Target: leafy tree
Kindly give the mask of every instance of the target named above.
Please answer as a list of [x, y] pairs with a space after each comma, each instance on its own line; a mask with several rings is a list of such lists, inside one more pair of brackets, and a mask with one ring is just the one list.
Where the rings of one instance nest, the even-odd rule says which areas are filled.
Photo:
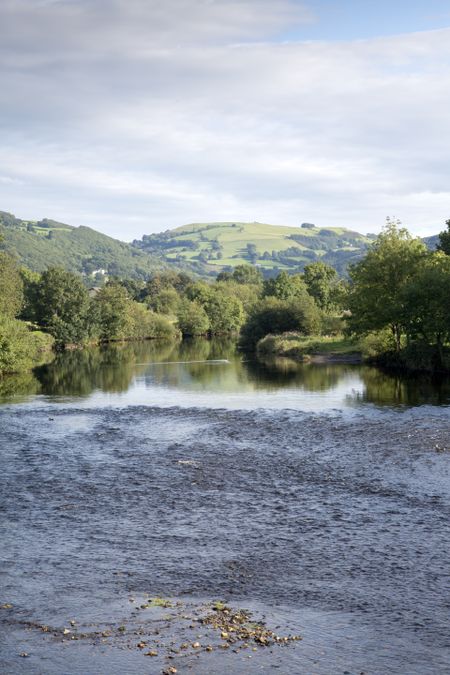
[[160, 314], [175, 315], [180, 301], [180, 297], [174, 287], [162, 290], [154, 296], [147, 296], [147, 300], [149, 308]]
[[232, 272], [229, 270], [223, 270], [218, 274], [216, 278], [216, 282], [226, 282], [234, 280]]
[[264, 281], [263, 296], [272, 296], [282, 300], [286, 300], [298, 297], [303, 297], [308, 292], [304, 281], [302, 275], [298, 274], [294, 275], [289, 275], [286, 271], [282, 271], [274, 278], [268, 279]]
[[232, 274], [233, 279], [238, 283], [243, 284], [261, 284], [263, 279], [262, 275], [260, 270], [252, 265], [246, 265], [242, 264], [235, 267]]
[[215, 286], [225, 295], [237, 298], [241, 301], [245, 312], [248, 312], [255, 303], [260, 299], [262, 285], [250, 284], [240, 284], [232, 279], [225, 282], [216, 281]]
[[42, 274], [40, 279], [35, 288], [35, 303], [34, 312], [36, 321], [52, 335], [58, 344], [81, 343], [90, 337], [92, 325], [89, 311], [90, 307], [90, 299], [87, 291], [80, 278], [74, 274], [58, 268], [50, 268]]
[[383, 232], [379, 235], [364, 258], [350, 268], [351, 289], [349, 296], [349, 307], [351, 311], [349, 326], [355, 332], [363, 334], [389, 327], [394, 337], [397, 352], [401, 347], [401, 337], [405, 330], [407, 322], [404, 305], [404, 289], [413, 276], [416, 268], [427, 255], [427, 249], [421, 240], [412, 238], [406, 229], [399, 228], [399, 223], [388, 220]]
[[205, 303], [204, 308], [209, 319], [210, 325], [210, 332], [213, 334], [219, 334], [231, 332], [237, 332], [240, 328], [244, 320], [244, 312], [242, 302], [236, 297], [227, 295], [219, 290], [216, 290]]
[[203, 307], [208, 302], [214, 293], [214, 289], [211, 285], [204, 282], [196, 282], [190, 284], [186, 290], [186, 297], [190, 300], [199, 302]]
[[447, 231], [440, 232], [439, 237], [439, 243], [437, 249], [441, 251], [447, 255], [450, 255], [450, 219], [446, 220]]
[[142, 299], [146, 299], [147, 303], [150, 303], [152, 298], [164, 290], [175, 289], [177, 293], [184, 293], [186, 289], [192, 282], [192, 280], [190, 276], [182, 272], [169, 271], [159, 272], [153, 275], [148, 281], [142, 295]]
[[118, 282], [125, 288], [125, 289], [131, 299], [138, 301], [140, 300], [143, 294], [146, 287], [145, 283], [143, 281], [135, 279], [123, 279]]
[[189, 336], [206, 335], [210, 327], [210, 322], [207, 314], [204, 308], [199, 302], [185, 299], [180, 302], [177, 313], [178, 326], [184, 337], [185, 336]]
[[202, 282], [198, 282], [191, 285], [187, 290], [187, 296], [189, 300], [194, 301], [201, 305], [204, 309], [209, 320], [209, 331], [213, 334], [217, 334], [238, 331], [244, 320], [244, 312], [243, 305], [240, 299], [234, 295], [230, 293], [224, 288], [229, 282], [223, 282], [219, 284], [211, 285]]
[[128, 318], [127, 312], [128, 306], [131, 301], [127, 292], [123, 286], [117, 283], [108, 283], [98, 292], [92, 304], [93, 313], [95, 314], [99, 329], [99, 336], [101, 340], [120, 339], [126, 338], [126, 330]]
[[436, 347], [437, 366], [443, 365], [443, 351], [444, 345], [450, 338], [450, 257], [441, 252], [427, 256], [419, 267], [404, 289], [403, 298], [407, 320], [407, 329], [410, 338], [419, 338]]
[[330, 310], [332, 305], [332, 297], [333, 287], [337, 281], [337, 273], [335, 269], [323, 262], [317, 261], [305, 266], [304, 271], [304, 279], [308, 292], [315, 300], [320, 309], [327, 311]]

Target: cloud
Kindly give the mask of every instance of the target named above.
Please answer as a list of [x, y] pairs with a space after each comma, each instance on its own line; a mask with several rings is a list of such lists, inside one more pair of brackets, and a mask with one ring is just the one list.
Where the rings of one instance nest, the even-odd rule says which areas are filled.
[[450, 30], [340, 43], [323, 42], [283, 43], [276, 38], [291, 23], [315, 20], [306, 6], [286, 1], [169, 0], [164, 3], [133, 0], [52, 0], [4, 0], [0, 9], [0, 20], [9, 36], [0, 47], [2, 70], [0, 94], [1, 151], [0, 174], [13, 182], [0, 181], [0, 208], [8, 208], [25, 217], [52, 217], [96, 227], [126, 239], [192, 221], [238, 219], [294, 224], [307, 220], [323, 225], [345, 225], [364, 230], [378, 230], [387, 214], [397, 215], [415, 232], [435, 231], [449, 215], [450, 97]]

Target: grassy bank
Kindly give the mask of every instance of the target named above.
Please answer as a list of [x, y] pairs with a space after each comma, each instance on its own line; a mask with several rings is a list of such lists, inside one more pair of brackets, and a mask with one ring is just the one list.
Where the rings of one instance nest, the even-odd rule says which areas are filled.
[[356, 362], [362, 359], [361, 352], [357, 341], [341, 336], [328, 337], [318, 336], [311, 336], [307, 337], [295, 332], [288, 332], [278, 335], [268, 335], [260, 340], [257, 344], [257, 353], [263, 356], [282, 356], [301, 361], [311, 361], [326, 362], [339, 361]]

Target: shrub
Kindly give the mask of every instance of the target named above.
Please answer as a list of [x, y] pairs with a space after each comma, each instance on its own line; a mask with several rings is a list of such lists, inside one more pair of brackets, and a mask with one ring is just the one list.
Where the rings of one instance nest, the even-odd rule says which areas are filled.
[[25, 322], [10, 318], [11, 317], [0, 316], [0, 375], [10, 373], [15, 373], [29, 370], [40, 362], [45, 351], [50, 351], [53, 345], [54, 340], [51, 336], [40, 332], [31, 332]]
[[304, 335], [308, 335], [319, 332], [320, 326], [320, 313], [314, 301], [307, 293], [301, 297], [288, 300], [282, 300], [272, 297], [266, 297], [255, 305], [243, 327], [242, 334], [243, 343], [248, 347], [254, 347], [259, 340], [269, 334], [279, 334], [294, 330]]
[[166, 339], [174, 338], [176, 333], [174, 325], [170, 322], [168, 318], [150, 311], [142, 304], [134, 301], [130, 301], [127, 310], [127, 318], [126, 323], [123, 329], [123, 337], [130, 339], [161, 338]]

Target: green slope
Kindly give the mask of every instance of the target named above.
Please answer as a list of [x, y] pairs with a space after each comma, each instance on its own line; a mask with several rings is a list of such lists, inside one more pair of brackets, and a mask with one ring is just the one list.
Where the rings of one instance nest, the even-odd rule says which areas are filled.
[[133, 246], [157, 256], [166, 261], [188, 264], [198, 272], [215, 273], [223, 269], [245, 263], [253, 263], [269, 274], [281, 269], [292, 271], [302, 270], [306, 264], [315, 260], [322, 260], [334, 266], [341, 273], [345, 273], [348, 264], [360, 258], [375, 235], [365, 235], [342, 228], [325, 228], [321, 229], [309, 224], [298, 227], [287, 227], [260, 223], [218, 222], [216, 223], [196, 223], [187, 225], [155, 235], [145, 235], [142, 240], [133, 242]]
[[46, 219], [39, 221], [25, 221], [5, 212], [0, 212], [0, 235], [2, 239], [1, 247], [18, 258], [21, 264], [35, 271], [42, 271], [51, 266], [61, 266], [67, 270], [92, 276], [95, 270], [105, 270], [108, 275], [115, 275], [132, 278], [147, 278], [152, 272], [168, 266], [159, 257], [155, 257], [128, 244], [114, 239], [87, 227], [74, 227]]
[[[87, 227], [73, 227], [53, 220], [25, 221], [0, 210], [0, 246], [16, 256], [24, 266], [39, 272], [50, 266], [57, 266], [92, 277], [94, 270], [106, 270], [108, 275], [145, 279], [155, 271], [171, 266], [204, 276], [214, 276], [220, 271], [245, 263], [256, 264], [268, 277], [283, 269], [292, 272], [302, 271], [305, 265], [316, 260], [322, 260], [336, 268], [341, 275], [345, 275], [348, 265], [362, 257], [375, 235], [365, 235], [343, 228], [319, 228], [309, 224], [298, 227], [289, 227], [259, 223], [226, 222], [194, 223], [156, 234], [147, 235], [132, 244], [121, 242]], [[436, 244], [437, 236], [424, 240], [431, 247]]]

